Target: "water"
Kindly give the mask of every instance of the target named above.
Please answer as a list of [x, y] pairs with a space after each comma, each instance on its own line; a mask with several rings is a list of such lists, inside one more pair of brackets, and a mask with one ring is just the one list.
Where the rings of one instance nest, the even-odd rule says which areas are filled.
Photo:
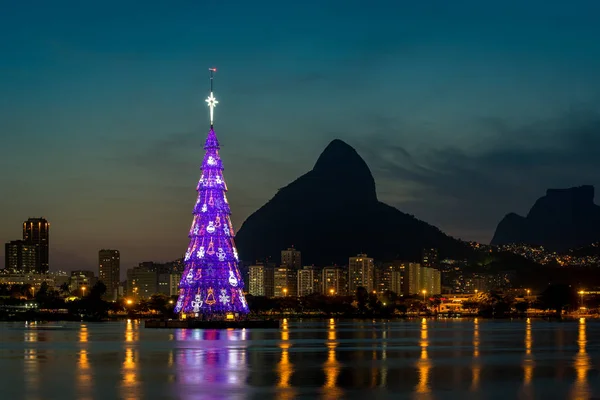
[[22, 323], [0, 323], [0, 391], [2, 399], [263, 399], [321, 398], [330, 399], [350, 398], [437, 399], [529, 399], [540, 398], [563, 399], [590, 399], [600, 394], [597, 364], [600, 359], [600, 322], [582, 320], [573, 322], [462, 320], [422, 320], [389, 322], [325, 320], [284, 323], [280, 330], [162, 330], [146, 329], [137, 321], [91, 324], [61, 323], [26, 326]]

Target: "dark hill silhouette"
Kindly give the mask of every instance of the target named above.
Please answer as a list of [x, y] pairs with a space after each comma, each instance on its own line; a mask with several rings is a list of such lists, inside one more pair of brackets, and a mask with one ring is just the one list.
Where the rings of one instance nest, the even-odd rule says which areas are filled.
[[279, 260], [280, 251], [292, 245], [302, 251], [303, 264], [327, 265], [332, 263], [346, 264], [349, 257], [363, 252], [379, 260], [407, 259], [419, 260], [423, 248], [434, 247], [439, 249], [441, 255], [461, 257], [471, 253], [465, 244], [442, 233], [439, 229], [378, 201], [373, 177], [367, 165], [354, 149], [343, 141], [336, 139], [329, 144], [318, 159], [313, 169], [278, 191], [276, 195], [244, 222], [236, 237], [236, 241], [242, 260], [249, 262], [272, 257], [274, 261]]
[[491, 244], [496, 245], [518, 243], [543, 246], [551, 251], [562, 251], [591, 244], [600, 240], [600, 207], [594, 204], [594, 186], [585, 185], [566, 189], [548, 189], [545, 196], [538, 199], [525, 218], [513, 213], [506, 215], [498, 225]]

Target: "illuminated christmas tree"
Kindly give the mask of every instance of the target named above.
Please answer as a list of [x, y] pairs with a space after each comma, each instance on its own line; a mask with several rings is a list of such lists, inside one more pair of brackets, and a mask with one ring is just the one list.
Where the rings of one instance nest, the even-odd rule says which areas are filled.
[[194, 217], [189, 234], [190, 242], [184, 259], [185, 267], [180, 283], [179, 297], [174, 311], [186, 314], [202, 315], [247, 314], [249, 310], [243, 292], [243, 282], [238, 267], [238, 256], [234, 241], [234, 232], [230, 218], [230, 209], [226, 196], [227, 189], [223, 175], [223, 168], [219, 153], [219, 144], [213, 126], [214, 108], [218, 102], [213, 95], [213, 74], [216, 70], [211, 68], [210, 73], [211, 92], [207, 100], [210, 112], [210, 129], [204, 146], [205, 154], [202, 166], [202, 173], [197, 187], [198, 197], [193, 212]]

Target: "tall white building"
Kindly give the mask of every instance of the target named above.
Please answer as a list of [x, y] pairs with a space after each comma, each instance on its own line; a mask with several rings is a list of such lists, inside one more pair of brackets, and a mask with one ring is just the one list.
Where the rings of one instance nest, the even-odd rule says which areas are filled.
[[306, 296], [320, 291], [318, 285], [319, 281], [318, 277], [318, 273], [313, 266], [305, 266], [297, 272], [297, 288], [299, 297]]
[[248, 293], [253, 296], [266, 296], [265, 285], [266, 266], [262, 265], [251, 265], [249, 268], [249, 282]]
[[423, 267], [417, 263], [409, 263], [405, 265], [404, 286], [403, 293], [407, 295], [416, 294], [422, 294], [424, 290], [427, 295], [432, 295], [441, 294], [441, 272], [435, 268]]
[[366, 254], [360, 254], [355, 257], [349, 257], [348, 280], [348, 288], [350, 294], [354, 294], [358, 287], [364, 287], [370, 292], [374, 290], [374, 263], [373, 258], [369, 258]]

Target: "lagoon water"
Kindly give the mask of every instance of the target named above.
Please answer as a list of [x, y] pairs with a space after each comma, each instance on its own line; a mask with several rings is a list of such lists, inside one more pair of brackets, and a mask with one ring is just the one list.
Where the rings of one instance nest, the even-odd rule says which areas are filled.
[[374, 399], [590, 399], [600, 395], [600, 378], [598, 372], [600, 357], [600, 322], [585, 320], [570, 322], [550, 322], [539, 320], [521, 320], [507, 321], [447, 319], [384, 322], [372, 321], [288, 321], [278, 330], [166, 330], [144, 329], [143, 322], [130, 321], [102, 323], [55, 323], [31, 325], [20, 323], [0, 323], [0, 399], [247, 399], [345, 398]]

